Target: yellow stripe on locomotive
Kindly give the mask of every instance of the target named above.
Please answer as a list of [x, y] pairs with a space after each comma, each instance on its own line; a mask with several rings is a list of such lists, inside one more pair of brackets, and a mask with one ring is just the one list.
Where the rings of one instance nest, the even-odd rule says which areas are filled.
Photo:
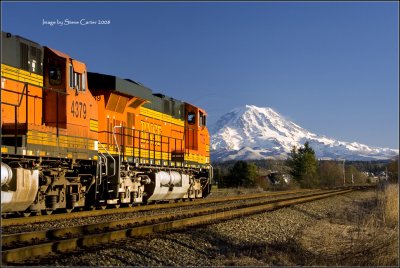
[[41, 87], [43, 86], [43, 76], [39, 74], [37, 74], [24, 70], [4, 64], [1, 64], [1, 77], [6, 78], [21, 82], [22, 82]]

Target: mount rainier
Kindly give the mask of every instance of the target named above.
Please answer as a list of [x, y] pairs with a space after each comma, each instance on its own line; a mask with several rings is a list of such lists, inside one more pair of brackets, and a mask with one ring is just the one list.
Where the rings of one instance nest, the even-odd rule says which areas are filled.
[[372, 147], [355, 142], [345, 142], [314, 134], [290, 121], [285, 118], [270, 108], [261, 108], [247, 104], [246, 106], [237, 108], [224, 115], [214, 124], [210, 126], [211, 140], [211, 158], [215, 161], [265, 159], [269, 158], [280, 159], [285, 159], [295, 145], [299, 149], [307, 140], [315, 152], [318, 159], [323, 159], [370, 160], [375, 160], [390, 159], [398, 155], [398, 150], [385, 148]]

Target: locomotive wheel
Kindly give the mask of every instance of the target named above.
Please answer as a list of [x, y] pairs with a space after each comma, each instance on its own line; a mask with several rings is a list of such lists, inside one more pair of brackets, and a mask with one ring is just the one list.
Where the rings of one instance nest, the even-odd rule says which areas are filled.
[[116, 209], [120, 208], [120, 204], [118, 204], [114, 206], [116, 207], [114, 208], [118, 208]]
[[104, 210], [108, 207], [106, 205], [102, 205], [101, 208], [101, 210]]
[[42, 213], [44, 215], [51, 215], [53, 212], [53, 210], [43, 210]]
[[71, 213], [72, 212], [74, 208], [68, 208], [70, 209], [66, 209], [67, 214], [68, 213]]
[[30, 210], [29, 212], [24, 212], [21, 214], [25, 217], [29, 217], [31, 214]]

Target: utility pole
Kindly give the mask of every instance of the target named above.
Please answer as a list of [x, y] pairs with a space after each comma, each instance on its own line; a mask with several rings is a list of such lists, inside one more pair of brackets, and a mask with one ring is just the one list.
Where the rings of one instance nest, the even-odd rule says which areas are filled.
[[388, 173], [387, 168], [386, 166], [385, 176], [385, 180], [388, 181]]
[[345, 159], [343, 159], [343, 177], [344, 181], [343, 185], [345, 186], [346, 181], [345, 178]]

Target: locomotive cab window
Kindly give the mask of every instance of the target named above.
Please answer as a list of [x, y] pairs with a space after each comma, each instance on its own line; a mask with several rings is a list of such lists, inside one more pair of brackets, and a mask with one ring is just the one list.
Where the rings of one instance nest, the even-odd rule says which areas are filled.
[[70, 88], [73, 88], [74, 86], [74, 80], [73, 71], [73, 67], [70, 63], [69, 68], [69, 84]]
[[187, 120], [189, 124], [195, 124], [196, 114], [192, 112], [190, 112], [189, 111]]
[[83, 83], [87, 83], [85, 81], [85, 74], [82, 75], [82, 74], [75, 72], [73, 72], [73, 86], [76, 90], [85, 91], [86, 89], [86, 85]]
[[75, 72], [74, 73], [74, 86], [78, 91], [80, 88], [80, 74]]
[[206, 126], [206, 115], [205, 115], [201, 112], [199, 112], [199, 126]]
[[60, 85], [62, 82], [61, 68], [57, 66], [50, 66], [49, 69], [49, 81], [51, 85]]
[[81, 88], [83, 92], [86, 91], [86, 73], [85, 71], [82, 75], [82, 77], [81, 81], [82, 85]]

